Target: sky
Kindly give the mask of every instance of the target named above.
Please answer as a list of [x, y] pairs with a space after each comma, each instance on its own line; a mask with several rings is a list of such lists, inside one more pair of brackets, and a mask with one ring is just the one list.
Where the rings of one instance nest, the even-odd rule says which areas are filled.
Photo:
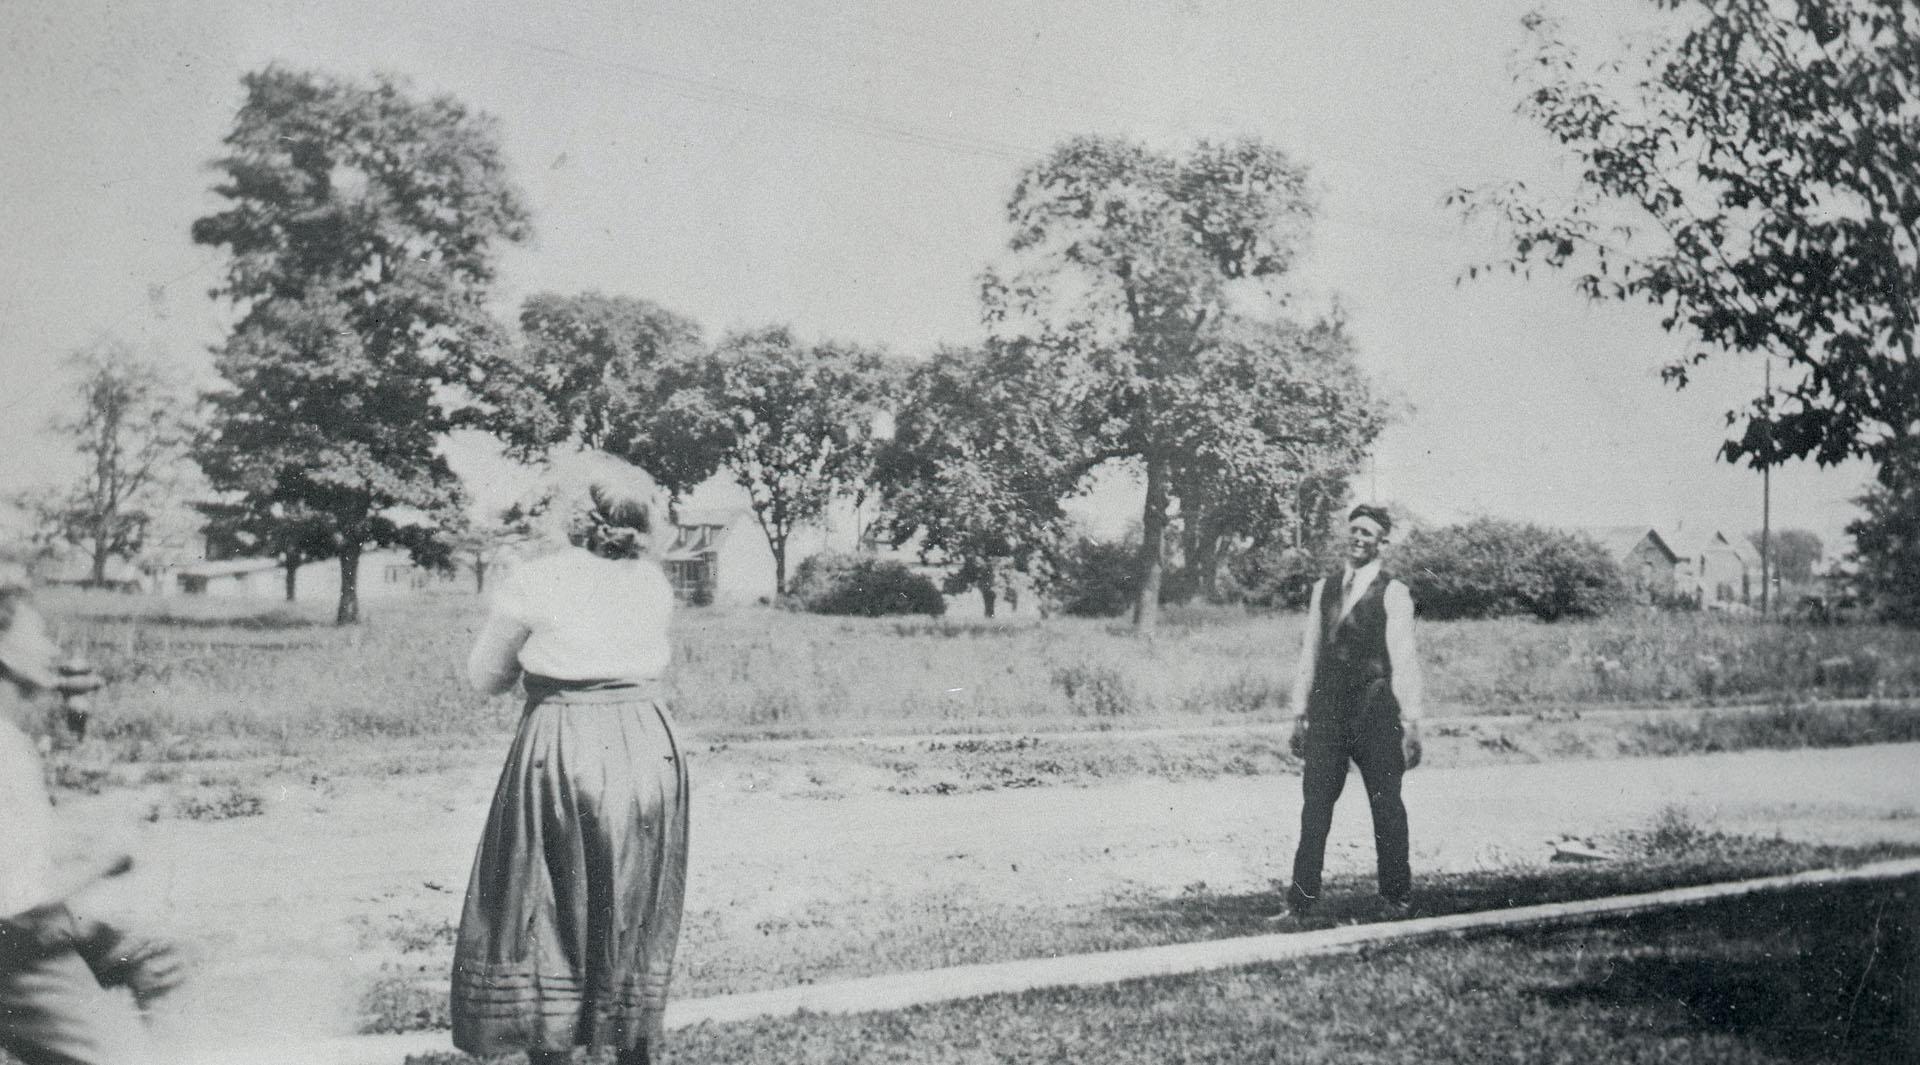
[[[1322, 207], [1296, 284], [1303, 306], [1343, 306], [1370, 375], [1399, 412], [1355, 489], [1438, 523], [1485, 514], [1569, 527], [1644, 523], [1666, 532], [1738, 534], [1760, 526], [1761, 476], [1716, 460], [1726, 412], [1758, 392], [1763, 368], [1755, 357], [1718, 356], [1680, 393], [1661, 383], [1658, 369], [1686, 349], [1645, 306], [1587, 304], [1562, 277], [1462, 282], [1466, 267], [1498, 253], [1493, 234], [1467, 226], [1441, 202], [1449, 190], [1520, 178], [1547, 189], [1570, 181], [1564, 161], [1514, 110], [1513, 62], [1529, 0], [1437, 5], [1421, 0], [1008, 0], [911, 5], [865, 0], [579, 0], [547, 4], [426, 0], [207, 0], [167, 3], [0, 0], [0, 369], [0, 493], [58, 479], [73, 467], [44, 426], [70, 400], [63, 356], [108, 335], [157, 354], [186, 379], [205, 383], [227, 313], [207, 296], [223, 261], [188, 238], [191, 220], [217, 209], [209, 166], [241, 100], [240, 75], [274, 62], [352, 77], [392, 72], [497, 116], [513, 176], [534, 209], [535, 239], [506, 253], [496, 299], [507, 316], [531, 293], [596, 291], [644, 297], [700, 321], [709, 335], [778, 321], [806, 335], [878, 344], [909, 357], [981, 338], [976, 281], [1006, 248], [1005, 204], [1021, 169], [1073, 134], [1125, 135], [1174, 152], [1202, 137], [1258, 136], [1310, 168]], [[1772, 476], [1773, 525], [1814, 529], [1834, 553], [1868, 470], [1793, 465]], [[1648, 0], [1562, 2], [1574, 33], [1603, 46], [1658, 25]], [[1102, 495], [1111, 516], [1138, 511], [1124, 483]], [[468, 458], [483, 498], [499, 473]]]

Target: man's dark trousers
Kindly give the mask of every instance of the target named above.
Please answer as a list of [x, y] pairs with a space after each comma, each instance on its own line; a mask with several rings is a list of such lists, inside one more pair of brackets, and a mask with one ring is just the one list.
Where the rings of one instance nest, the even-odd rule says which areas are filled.
[[1358, 765], [1371, 808], [1381, 897], [1403, 904], [1411, 893], [1408, 822], [1400, 788], [1406, 767], [1398, 705], [1391, 691], [1391, 670], [1385, 640], [1384, 590], [1391, 577], [1380, 571], [1349, 613], [1341, 617], [1341, 575], [1329, 577], [1322, 589], [1321, 635], [1313, 686], [1307, 710], [1308, 732], [1303, 764], [1303, 808], [1288, 903], [1299, 912], [1310, 908], [1320, 897], [1322, 867], [1335, 804], [1343, 791], [1350, 762]]

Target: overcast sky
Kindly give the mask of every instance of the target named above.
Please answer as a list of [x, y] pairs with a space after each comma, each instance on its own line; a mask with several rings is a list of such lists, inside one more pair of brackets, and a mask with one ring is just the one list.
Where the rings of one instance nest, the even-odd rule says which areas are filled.
[[[1744, 532], [1760, 524], [1760, 476], [1716, 462], [1723, 412], [1757, 391], [1763, 368], [1751, 358], [1721, 357], [1683, 394], [1660, 384], [1658, 367], [1685, 348], [1644, 307], [1588, 306], [1559, 278], [1455, 284], [1463, 269], [1495, 249], [1441, 206], [1447, 190], [1519, 177], [1548, 185], [1566, 178], [1549, 143], [1515, 115], [1510, 66], [1527, 1], [1439, 5], [1421, 0], [998, 0], [940, 5], [838, 0], [584, 0], [555, 4], [390, 0], [216, 0], [167, 4], [69, 0], [0, 6], [0, 97], [8, 146], [0, 162], [0, 454], [0, 492], [53, 477], [64, 461], [40, 430], [67, 397], [60, 356], [102, 335], [120, 336], [204, 377], [224, 317], [206, 295], [222, 264], [188, 239], [190, 221], [215, 208], [208, 165], [240, 102], [239, 76], [274, 61], [350, 76], [393, 71], [498, 116], [515, 177], [535, 209], [536, 239], [508, 253], [498, 299], [506, 315], [530, 292], [595, 290], [646, 297], [699, 320], [710, 333], [775, 321], [912, 355], [980, 338], [975, 279], [1005, 245], [1004, 205], [1019, 169], [1071, 134], [1126, 134], [1174, 150], [1200, 137], [1254, 135], [1311, 167], [1324, 207], [1298, 284], [1310, 304], [1341, 299], [1376, 383], [1403, 411], [1357, 488], [1441, 522], [1482, 513], [1567, 525], [1635, 524]], [[1835, 547], [1867, 472], [1797, 466], [1774, 476], [1775, 527], [1809, 526]], [[1646, 31], [1657, 16], [1647, 0], [1583, 0], [1575, 29], [1599, 43]]]

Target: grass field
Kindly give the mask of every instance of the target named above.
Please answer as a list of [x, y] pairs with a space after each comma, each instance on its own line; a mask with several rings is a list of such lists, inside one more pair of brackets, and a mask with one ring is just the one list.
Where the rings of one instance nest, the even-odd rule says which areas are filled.
[[[1300, 618], [1225, 610], [1170, 611], [1158, 634], [1142, 639], [1123, 623], [1071, 618], [991, 622], [834, 618], [753, 609], [682, 611], [677, 621], [672, 703], [681, 722], [703, 738], [947, 733], [1271, 722], [1286, 717]], [[89, 655], [114, 683], [98, 699], [95, 730], [124, 758], [143, 760], [299, 752], [317, 741], [362, 738], [496, 738], [518, 715], [511, 696], [487, 700], [465, 691], [460, 669], [481, 609], [473, 596], [368, 603], [363, 626], [335, 629], [323, 609], [214, 600], [150, 599], [94, 594], [49, 596], [46, 602], [65, 642]], [[1702, 615], [1625, 615], [1596, 622], [1550, 625], [1515, 620], [1422, 624], [1422, 664], [1437, 715], [1538, 713], [1558, 708], [1630, 704], [1700, 705], [1798, 699], [1810, 695], [1920, 694], [1920, 633], [1867, 626], [1816, 628], [1726, 620]]]

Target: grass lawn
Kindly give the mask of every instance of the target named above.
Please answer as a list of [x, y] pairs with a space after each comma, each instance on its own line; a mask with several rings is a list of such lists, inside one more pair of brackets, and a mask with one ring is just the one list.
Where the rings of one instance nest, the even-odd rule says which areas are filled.
[[[964, 733], [1278, 723], [1286, 719], [1300, 617], [1226, 609], [1170, 609], [1157, 634], [1142, 638], [1123, 622], [1070, 618], [984, 622], [819, 617], [771, 609], [687, 609], [677, 617], [670, 697], [681, 725], [702, 739]], [[341, 740], [499, 742], [518, 716], [514, 697], [483, 698], [466, 690], [461, 670], [482, 606], [468, 594], [368, 603], [363, 625], [336, 629], [317, 605], [49, 592], [45, 602], [62, 642], [87, 654], [113, 683], [97, 697], [93, 733], [133, 762], [302, 753]], [[1687, 615], [1622, 615], [1596, 621], [1550, 625], [1520, 620], [1426, 623], [1420, 629], [1422, 667], [1437, 717], [1527, 715], [1623, 704], [1683, 706], [1801, 700], [1810, 695], [1920, 695], [1920, 632], [1870, 626], [1807, 627]], [[1920, 720], [1862, 721], [1876, 738], [1920, 733]], [[1650, 750], [1718, 737], [1648, 737]], [[1851, 664], [1838, 672], [1824, 666], [1838, 657]]]
[[[1534, 930], [1378, 947], [1360, 953], [1092, 988], [1045, 990], [855, 1016], [810, 1015], [745, 1023], [707, 1024], [668, 1034], [674, 1059], [693, 1062], [899, 1062], [927, 1065], [1098, 1061], [1105, 1065], [1270, 1062], [1324, 1062], [1433, 1065], [1642, 1063], [1894, 1065], [1920, 1058], [1920, 883], [1913, 881], [1784, 893], [1617, 919], [1577, 928]], [[412, 1058], [409, 1065], [446, 1065], [466, 1058], [437, 1054]]]

